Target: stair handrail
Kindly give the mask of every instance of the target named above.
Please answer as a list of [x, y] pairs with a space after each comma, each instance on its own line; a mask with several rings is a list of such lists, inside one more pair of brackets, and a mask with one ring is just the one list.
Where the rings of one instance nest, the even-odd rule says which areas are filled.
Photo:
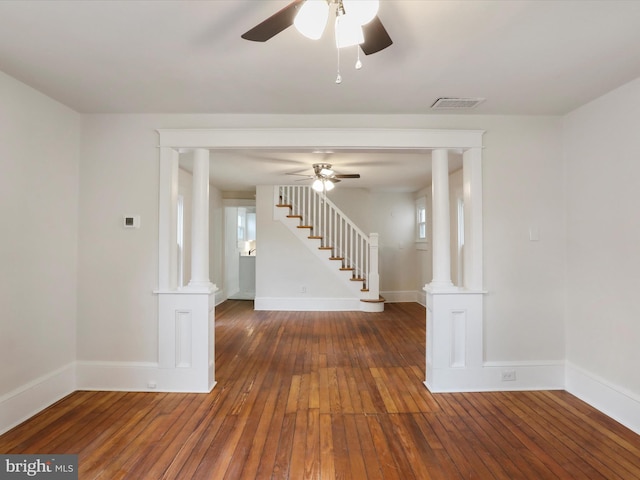
[[[354, 268], [353, 277], [362, 278], [368, 291], [367, 298], [377, 299], [379, 295], [378, 256], [378, 234], [367, 235], [333, 202], [324, 193], [320, 193], [305, 185], [278, 185], [274, 190], [275, 204], [286, 204], [292, 206], [292, 214], [301, 216], [304, 222], [322, 231], [322, 242], [331, 241], [334, 254], [344, 258], [344, 266]], [[327, 227], [327, 206], [330, 212], [329, 216], [334, 215], [340, 220], [338, 224], [334, 216], [333, 223], [330, 218]], [[351, 246], [342, 244], [342, 236]], [[362, 241], [359, 247], [358, 236]], [[332, 225], [339, 231], [332, 230]]]

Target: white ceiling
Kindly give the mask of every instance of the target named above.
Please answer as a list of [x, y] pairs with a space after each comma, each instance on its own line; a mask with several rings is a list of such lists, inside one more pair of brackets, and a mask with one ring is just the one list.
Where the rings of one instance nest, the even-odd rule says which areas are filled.
[[[372, 56], [363, 56], [364, 69], [354, 70], [355, 48], [341, 53], [342, 85], [334, 84], [337, 60], [329, 29], [318, 43], [304, 38], [292, 27], [263, 44], [242, 40], [239, 35], [288, 4], [290, 0], [134, 1], [115, 0], [63, 1], [1, 0], [0, 5], [0, 69], [81, 113], [263, 113], [292, 114], [368, 113], [433, 114], [429, 107], [439, 97], [483, 97], [487, 100], [468, 114], [562, 115], [640, 75], [640, 1], [481, 1], [382, 0], [379, 16], [395, 44]], [[400, 161], [381, 152], [378, 157], [333, 157], [347, 174], [356, 168], [362, 175], [374, 164]], [[287, 171], [294, 171], [303, 157], [286, 153], [263, 163], [245, 156], [237, 162], [281, 169], [290, 161]], [[394, 171], [410, 171], [408, 166]]]

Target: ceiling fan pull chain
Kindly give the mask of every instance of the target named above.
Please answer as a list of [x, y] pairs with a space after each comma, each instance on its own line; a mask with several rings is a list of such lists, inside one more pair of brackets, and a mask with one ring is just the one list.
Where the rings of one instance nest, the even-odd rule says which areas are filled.
[[357, 60], [355, 64], [355, 69], [358, 70], [362, 68], [362, 63], [360, 59], [360, 49], [359, 45], [356, 46], [357, 54]]
[[337, 53], [337, 74], [336, 78], [335, 83], [338, 84], [342, 83], [342, 78], [340, 72], [340, 49], [338, 48], [336, 49]]

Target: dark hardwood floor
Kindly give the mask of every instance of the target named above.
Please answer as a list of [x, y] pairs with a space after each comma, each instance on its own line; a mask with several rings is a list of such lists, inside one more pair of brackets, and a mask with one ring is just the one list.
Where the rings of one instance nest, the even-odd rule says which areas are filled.
[[383, 314], [320, 312], [253, 312], [251, 302], [229, 301], [216, 308], [216, 388], [209, 394], [94, 392], [78, 391], [0, 437], [0, 453], [78, 453], [80, 479], [321, 479], [555, 479], [640, 479], [640, 437], [564, 391], [554, 391], [431, 395], [424, 385], [425, 309], [415, 303], [387, 304]]

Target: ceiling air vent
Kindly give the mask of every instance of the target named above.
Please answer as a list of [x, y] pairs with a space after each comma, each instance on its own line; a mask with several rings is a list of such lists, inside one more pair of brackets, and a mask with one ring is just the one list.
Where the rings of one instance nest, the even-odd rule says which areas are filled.
[[453, 109], [457, 110], [462, 109], [469, 109], [474, 108], [485, 100], [485, 98], [454, 98], [440, 97], [432, 104], [431, 109], [436, 109], [440, 110], [449, 109]]

